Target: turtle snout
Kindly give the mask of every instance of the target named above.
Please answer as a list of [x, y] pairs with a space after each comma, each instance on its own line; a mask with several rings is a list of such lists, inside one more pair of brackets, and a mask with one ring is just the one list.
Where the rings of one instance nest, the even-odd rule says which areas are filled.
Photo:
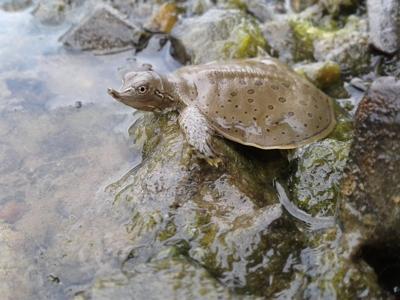
[[120, 93], [117, 91], [111, 88], [108, 88], [107, 91], [107, 93], [113, 97], [113, 98], [118, 99], [120, 98]]

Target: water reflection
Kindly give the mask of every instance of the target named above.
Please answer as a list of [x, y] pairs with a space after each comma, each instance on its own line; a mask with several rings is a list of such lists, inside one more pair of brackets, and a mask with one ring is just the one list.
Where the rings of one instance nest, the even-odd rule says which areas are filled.
[[[67, 53], [56, 40], [66, 30], [65, 26], [47, 28], [36, 24], [29, 12], [6, 13], [0, 12], [0, 252], [0, 291], [2, 299], [20, 299], [69, 298], [90, 283], [94, 276], [111, 274], [119, 272], [119, 266], [132, 247], [129, 243], [129, 237], [124, 225], [130, 217], [130, 212], [113, 206], [113, 199], [104, 191], [104, 187], [140, 162], [140, 151], [128, 137], [127, 130], [137, 116], [133, 115], [131, 109], [114, 102], [106, 93], [106, 87], [118, 85], [118, 69], [129, 67], [129, 61], [133, 56], [132, 51], [110, 56], [94, 56], [90, 54]], [[150, 50], [138, 57], [140, 62], [151, 62], [157, 70], [165, 71], [176, 67], [176, 63], [168, 57], [168, 49], [164, 48], [156, 60]], [[82, 108], [73, 104], [78, 101], [82, 102]]]

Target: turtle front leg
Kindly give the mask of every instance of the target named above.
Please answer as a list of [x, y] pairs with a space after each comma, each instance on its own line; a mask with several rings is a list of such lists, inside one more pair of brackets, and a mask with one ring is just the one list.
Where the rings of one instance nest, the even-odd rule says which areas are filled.
[[207, 160], [208, 163], [214, 166], [218, 167], [222, 160], [216, 157], [216, 154], [212, 146], [211, 141], [211, 136], [215, 134], [214, 130], [210, 127], [206, 118], [205, 117], [196, 106], [188, 106], [182, 111], [180, 115], [179, 122], [180, 126], [185, 134], [187, 140], [190, 145]]

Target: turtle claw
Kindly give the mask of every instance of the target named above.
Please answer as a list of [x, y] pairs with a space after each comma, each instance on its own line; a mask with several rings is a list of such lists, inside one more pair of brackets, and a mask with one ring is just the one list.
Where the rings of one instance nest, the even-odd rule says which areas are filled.
[[218, 168], [223, 165], [223, 160], [221, 158], [215, 157], [208, 157], [204, 160], [206, 160], [208, 164], [216, 168]]

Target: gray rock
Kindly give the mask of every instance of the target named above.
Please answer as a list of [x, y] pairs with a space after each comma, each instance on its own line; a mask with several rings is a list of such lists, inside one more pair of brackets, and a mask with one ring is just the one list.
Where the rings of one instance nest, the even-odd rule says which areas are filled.
[[42, 23], [48, 25], [56, 25], [60, 24], [65, 20], [66, 6], [65, 2], [62, 0], [55, 0], [53, 1], [40, 1], [37, 6], [33, 12], [33, 15]]
[[[263, 49], [267, 44], [255, 19], [250, 17], [241, 11], [236, 9], [210, 9], [203, 16], [184, 19], [174, 27], [171, 34], [174, 39], [174, 44], [176, 48], [184, 49], [187, 55], [191, 58], [191, 62], [196, 64], [203, 63], [218, 59], [237, 58], [250, 57], [255, 56], [259, 53], [259, 49]], [[184, 55], [179, 56], [184, 58]]]
[[314, 48], [314, 56], [316, 60], [321, 61], [331, 60], [338, 63], [344, 75], [350, 74], [354, 75], [362, 73], [369, 69], [370, 61], [370, 53], [368, 47], [368, 40], [367, 25], [365, 21], [354, 17], [349, 19], [345, 27], [333, 33], [325, 33], [319, 38], [315, 39], [313, 44]]
[[70, 14], [73, 8], [80, 8], [84, 1], [85, 0], [39, 0], [33, 12], [34, 17], [42, 23], [46, 25], [58, 25], [65, 21], [69, 17], [74, 14]]
[[274, 19], [275, 17], [274, 4], [267, 1], [251, 0], [247, 0], [243, 2], [247, 5], [247, 10], [252, 14], [258, 19], [263, 22], [270, 21]]
[[367, 3], [369, 25], [370, 37], [370, 41], [374, 47], [383, 52], [391, 54], [399, 50], [400, 46], [400, 2], [397, 0], [368, 0]]
[[291, 28], [286, 19], [273, 21], [267, 22], [262, 25], [262, 31], [265, 38], [268, 44], [271, 48], [271, 53], [279, 57], [279, 59], [287, 63], [291, 63], [294, 59], [293, 55], [294, 49], [293, 33]]
[[341, 219], [346, 230], [363, 232], [360, 239], [370, 244], [373, 240], [393, 239], [399, 242], [400, 238], [400, 211], [399, 207], [400, 199], [400, 142], [399, 138], [400, 134], [400, 81], [392, 77], [382, 77], [374, 81], [367, 95], [360, 103], [356, 113], [355, 130], [355, 137], [351, 147], [350, 154], [342, 189], [345, 198], [342, 203], [341, 212]]
[[6, 11], [17, 11], [25, 9], [32, 5], [32, 0], [1, 0], [0, 3], [0, 9], [2, 9]]
[[76, 50], [87, 51], [91, 51], [100, 54], [104, 54], [122, 51], [133, 48], [138, 47], [145, 37], [147, 35], [140, 26], [127, 21], [119, 12], [109, 7], [104, 6], [97, 9], [90, 15], [83, 19], [78, 25], [73, 27], [60, 38], [60, 39], [65, 46]]

